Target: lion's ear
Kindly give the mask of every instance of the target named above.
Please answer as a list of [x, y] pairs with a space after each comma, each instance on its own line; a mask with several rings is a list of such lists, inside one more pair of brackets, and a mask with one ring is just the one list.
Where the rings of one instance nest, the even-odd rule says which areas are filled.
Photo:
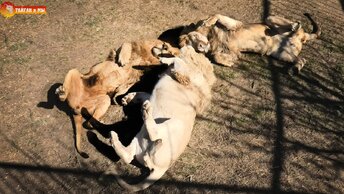
[[114, 61], [116, 56], [116, 51], [113, 49], [111, 49], [108, 56], [106, 60], [109, 61]]
[[190, 41], [189, 43], [189, 38], [187, 34], [183, 35], [182, 34], [179, 38], [179, 47], [181, 48], [187, 45], [189, 45]]
[[307, 41], [306, 37], [304, 35], [301, 39], [302, 44], [303, 43], [306, 43]]
[[304, 43], [305, 43], [310, 39], [310, 35], [307, 33], [306, 32], [302, 38], [301, 37], [301, 42]]

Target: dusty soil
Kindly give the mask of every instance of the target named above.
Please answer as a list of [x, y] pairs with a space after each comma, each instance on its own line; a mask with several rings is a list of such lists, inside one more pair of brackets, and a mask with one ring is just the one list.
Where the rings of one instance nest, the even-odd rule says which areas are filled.
[[[191, 141], [185, 152], [160, 181], [141, 193], [331, 193], [344, 193], [344, 187], [344, 45], [344, 2], [336, 0], [291, 1], [225, 0], [210, 1], [156, 0], [128, 1], [118, 0], [109, 2], [77, 0], [70, 0], [62, 2], [50, 1], [35, 4], [30, 1], [11, 1], [17, 5], [46, 5], [48, 14], [40, 16], [18, 15], [8, 19], [0, 17], [0, 162], [0, 193], [124, 193], [113, 179], [100, 180], [99, 176], [107, 169], [115, 165], [124, 166], [107, 147], [108, 141], [95, 131], [89, 132], [89, 138], [83, 141], [84, 148], [89, 154], [89, 159], [82, 158], [75, 152], [72, 123], [69, 117], [70, 112], [66, 104], [58, 102], [53, 94], [54, 89], [60, 84], [69, 69], [77, 68], [84, 73], [93, 65], [105, 59], [110, 48], [118, 47], [123, 41], [156, 38], [165, 30], [202, 19], [211, 14], [218, 13], [234, 17], [245, 22], [260, 22], [268, 14], [278, 14], [294, 20], [301, 20], [307, 30], [311, 30], [309, 22], [301, 15], [305, 12], [313, 13], [323, 32], [321, 38], [306, 45], [301, 55], [309, 61], [299, 76], [289, 76], [285, 71], [286, 64], [258, 55], [248, 54], [233, 68], [216, 66], [217, 83], [213, 90], [214, 96], [208, 111], [197, 118]], [[123, 117], [122, 107], [113, 104], [103, 121], [109, 123], [121, 121]], [[136, 130], [128, 128], [123, 130]]]

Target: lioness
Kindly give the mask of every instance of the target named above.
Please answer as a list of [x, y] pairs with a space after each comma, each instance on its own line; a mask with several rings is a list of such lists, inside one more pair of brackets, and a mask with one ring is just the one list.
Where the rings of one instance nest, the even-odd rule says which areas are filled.
[[[122, 99], [125, 104], [133, 102], [143, 102], [142, 111], [144, 124], [139, 132], [127, 147], [123, 146], [116, 133], [112, 131], [110, 141], [116, 152], [124, 162], [129, 164], [135, 157], [137, 161], [150, 169], [150, 174], [145, 180], [136, 185], [129, 185], [116, 174], [114, 175], [121, 186], [131, 191], [138, 191], [147, 188], [162, 176], [185, 149], [189, 141], [193, 127], [196, 115], [202, 111], [211, 99], [211, 87], [215, 81], [215, 77], [213, 71], [213, 67], [209, 60], [202, 54], [198, 53], [190, 46], [186, 46], [181, 49], [181, 53], [178, 57], [170, 58], [161, 58], [162, 63], [171, 64], [170, 69], [163, 75], [154, 88], [152, 95], [145, 93], [130, 93]], [[183, 77], [184, 82], [176, 79], [177, 74], [177, 79]]]
[[67, 100], [68, 104], [73, 110], [75, 114], [73, 116], [76, 130], [75, 143], [76, 150], [84, 157], [88, 157], [87, 154], [80, 151], [80, 144], [82, 131], [82, 122], [81, 109], [84, 107], [97, 119], [104, 115], [111, 103], [111, 97], [123, 94], [127, 92], [129, 88], [139, 81], [144, 72], [145, 71], [136, 67], [156, 65], [162, 65], [156, 55], [167, 54], [177, 54], [179, 50], [160, 40], [148, 40], [146, 41], [140, 41], [129, 43], [124, 43], [117, 51], [117, 60], [116, 57], [116, 51], [111, 51], [106, 61], [103, 62], [92, 67], [87, 74], [81, 74], [77, 69], [73, 69], [68, 72], [64, 81], [63, 86], [57, 88], [56, 93], [61, 101]]
[[321, 32], [318, 26], [310, 16], [309, 14], [305, 14], [312, 23], [313, 27], [313, 33], [306, 33], [301, 26], [300, 22], [293, 22], [287, 19], [277, 16], [270, 16], [266, 19], [265, 24], [245, 24], [232, 18], [217, 14], [188, 27], [180, 37], [180, 46], [189, 45], [193, 46], [197, 51], [209, 54], [211, 59], [217, 63], [226, 66], [232, 66], [236, 60], [238, 60], [240, 56], [240, 52], [253, 52], [271, 56], [282, 61], [290, 62], [294, 65], [294, 69], [299, 72], [307, 61], [303, 58], [298, 57], [302, 49], [302, 45], [308, 41], [319, 37]]

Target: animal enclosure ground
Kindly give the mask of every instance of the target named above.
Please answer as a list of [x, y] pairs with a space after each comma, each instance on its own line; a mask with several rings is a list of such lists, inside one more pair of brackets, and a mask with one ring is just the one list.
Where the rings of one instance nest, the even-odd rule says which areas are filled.
[[[100, 180], [99, 176], [106, 170], [114, 165], [124, 167], [121, 162], [117, 162], [110, 149], [105, 145], [109, 142], [96, 131], [89, 131], [83, 142], [83, 147], [91, 156], [86, 160], [75, 152], [72, 124], [66, 104], [58, 103], [53, 90], [61, 83], [69, 69], [76, 68], [85, 73], [93, 65], [105, 59], [110, 49], [119, 47], [125, 41], [157, 38], [162, 32], [180, 25], [185, 25], [216, 13], [227, 15], [246, 22], [260, 22], [268, 15], [272, 14], [284, 16], [293, 20], [300, 20], [308, 32], [312, 29], [310, 23], [302, 14], [306, 12], [312, 13], [322, 30], [320, 39], [307, 43], [300, 54], [308, 60], [300, 75], [290, 77], [285, 70], [285, 64], [263, 56], [246, 54], [233, 68], [214, 66], [218, 80], [213, 90], [213, 100], [207, 112], [197, 118], [191, 140], [183, 155], [176, 161], [162, 179], [142, 193], [331, 193], [344, 193], [344, 35], [344, 4], [342, 0], [283, 1], [271, 0], [219, 0], [215, 1], [197, 0], [141, 0], [90, 1], [80, 0], [34, 2], [13, 0], [14, 5], [47, 5], [47, 15], [17, 15], [8, 19], [0, 17], [0, 175], [0, 193], [124, 193], [113, 179]], [[120, 122], [124, 116], [122, 107], [113, 104], [103, 120], [107, 123]]]

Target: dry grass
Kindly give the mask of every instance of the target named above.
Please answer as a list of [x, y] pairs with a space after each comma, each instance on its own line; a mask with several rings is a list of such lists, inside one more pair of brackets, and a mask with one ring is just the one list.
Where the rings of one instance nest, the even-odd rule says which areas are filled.
[[[90, 152], [90, 159], [83, 159], [74, 151], [72, 125], [65, 104], [54, 105], [41, 103], [47, 108], [38, 107], [39, 102], [47, 102], [47, 92], [50, 100], [55, 100], [51, 94], [56, 83], [61, 83], [67, 71], [72, 68], [77, 68], [85, 72], [89, 67], [105, 58], [110, 48], [117, 47], [124, 41], [155, 38], [164, 31], [179, 25], [190, 23], [214, 13], [221, 13], [248, 22], [259, 22], [266, 14], [279, 14], [304, 23], [306, 28], [310, 29], [308, 21], [301, 15], [305, 12], [313, 13], [323, 29], [322, 38], [306, 45], [302, 53], [308, 62], [301, 75], [291, 77], [285, 73], [283, 64], [265, 57], [247, 54], [234, 68], [215, 67], [218, 80], [214, 89], [214, 97], [209, 109], [205, 114], [198, 117], [190, 144], [185, 152], [160, 181], [142, 193], [283, 193], [344, 193], [344, 187], [344, 130], [344, 38], [342, 33], [344, 24], [343, 1], [332, 0], [326, 1], [260, 1], [220, 0], [212, 2], [201, 0], [195, 1], [168, 0], [116, 1], [103, 3], [99, 1], [70, 0], [63, 3], [59, 2], [33, 3], [29, 1], [12, 1], [18, 5], [42, 4], [47, 6], [48, 15], [39, 16], [19, 15], [9, 19], [0, 18], [0, 108], [1, 112], [0, 147], [0, 193], [103, 193], [107, 192], [122, 193], [122, 189], [113, 181], [103, 182], [98, 179], [99, 175], [114, 164], [114, 158], [105, 157], [85, 139], [84, 147]], [[122, 119], [122, 107], [112, 106], [104, 120], [111, 123]], [[99, 139], [108, 142], [98, 134]]]

